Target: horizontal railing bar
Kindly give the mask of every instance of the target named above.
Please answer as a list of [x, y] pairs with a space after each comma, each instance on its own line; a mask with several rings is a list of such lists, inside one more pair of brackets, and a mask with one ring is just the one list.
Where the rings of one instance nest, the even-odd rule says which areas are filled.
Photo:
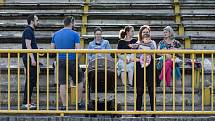
[[114, 49], [96, 50], [82, 49], [0, 49], [0, 53], [102, 53], [106, 54], [111, 53], [142, 53], [151, 54], [149, 53], [158, 54], [175, 54], [173, 53], [182, 54], [203, 54], [210, 54], [215, 53], [215, 50], [132, 50], [126, 49], [122, 50]]

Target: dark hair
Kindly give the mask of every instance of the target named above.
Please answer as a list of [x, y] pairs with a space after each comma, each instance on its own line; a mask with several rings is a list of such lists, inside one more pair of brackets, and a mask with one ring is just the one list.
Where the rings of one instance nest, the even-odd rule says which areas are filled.
[[27, 17], [27, 21], [28, 25], [30, 25], [32, 20], [33, 22], [34, 20], [35, 14], [32, 14]]
[[125, 26], [125, 28], [121, 30], [120, 29], [119, 36], [120, 39], [124, 39], [127, 34], [127, 32], [128, 32], [134, 27], [132, 26]]
[[138, 40], [141, 41], [143, 39], [142, 32], [144, 29], [148, 29], [150, 33], [150, 26], [146, 25], [144, 25], [140, 27], [138, 36]]
[[98, 31], [102, 32], [102, 29], [100, 27], [96, 27], [94, 30], [94, 34]]
[[69, 26], [72, 22], [74, 25], [74, 18], [71, 16], [67, 16], [66, 18], [65, 16], [64, 22], [64, 26]]

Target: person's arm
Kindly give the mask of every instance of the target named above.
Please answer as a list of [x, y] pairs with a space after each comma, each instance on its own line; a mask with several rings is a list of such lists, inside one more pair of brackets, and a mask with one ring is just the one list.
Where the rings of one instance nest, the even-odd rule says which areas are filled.
[[[111, 49], [111, 47], [108, 40], [107, 41], [106, 49]], [[111, 56], [112, 53], [109, 53], [107, 57], [109, 58], [113, 58]]]
[[56, 48], [54, 43], [51, 43], [51, 49], [55, 49]]
[[[55, 40], [55, 33], [52, 37], [51, 43], [51, 47], [49, 48], [53, 49], [56, 49]], [[55, 58], [56, 60], [56, 55], [58, 54], [55, 53], [50, 53], [50, 56]]]
[[[75, 49], [82, 49], [81, 45], [80, 44], [80, 37], [78, 33], [75, 35]], [[82, 55], [83, 54], [78, 54], [78, 59], [80, 59]]]
[[[31, 63], [32, 66], [36, 66], [36, 63], [33, 53], [30, 53]], [[32, 49], [31, 44], [31, 40], [27, 39], [25, 39], [26, 47], [28, 49]]]
[[109, 41], [107, 41], [106, 49], [111, 49], [111, 47], [109, 43]]
[[75, 43], [75, 49], [81, 49], [81, 47], [80, 43]]
[[[91, 60], [92, 58], [92, 53], [88, 53], [88, 60]], [[88, 48], [88, 50], [93, 49], [92, 46], [92, 45], [93, 44], [89, 43]]]
[[[176, 50], [181, 50], [182, 48], [182, 46], [180, 42], [176, 40], [177, 42], [177, 46], [173, 49]], [[176, 54], [177, 57], [181, 58], [182, 56], [182, 54]]]
[[[123, 43], [121, 41], [121, 40], [118, 42], [117, 49], [123, 49], [122, 45]], [[122, 60], [124, 60], [124, 54], [120, 53], [119, 55], [118, 53], [118, 58]]]

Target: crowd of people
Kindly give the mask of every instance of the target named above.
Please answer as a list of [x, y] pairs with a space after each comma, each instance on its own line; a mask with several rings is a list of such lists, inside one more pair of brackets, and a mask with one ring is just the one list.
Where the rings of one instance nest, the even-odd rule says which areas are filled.
[[[136, 102], [137, 106], [137, 110], [141, 110], [142, 105], [142, 101], [144, 89], [144, 69], [146, 69], [146, 82], [150, 99], [151, 110], [154, 110], [154, 92], [153, 94], [154, 86], [154, 78], [153, 74], [154, 70], [154, 59], [153, 55], [147, 54], [136, 54], [136, 58], [133, 53], [122, 54], [117, 55], [118, 60], [117, 65], [117, 73], [121, 80], [124, 85], [130, 87], [134, 87], [134, 65], [136, 62], [136, 83], [137, 97]], [[174, 31], [170, 26], [164, 27], [163, 32], [164, 38], [157, 45], [155, 41], [151, 39], [151, 30], [149, 25], [144, 25], [140, 27], [138, 34], [138, 39], [134, 38], [134, 26], [127, 26], [119, 32], [119, 39], [117, 49], [129, 49], [152, 50], [160, 50], [164, 49], [171, 50], [180, 49], [181, 45], [179, 41], [175, 40]], [[59, 31], [55, 32], [52, 38], [51, 45], [51, 49], [81, 49], [80, 41], [80, 37], [78, 33], [73, 30], [74, 24], [75, 21], [73, 17], [66, 17], [64, 20], [64, 28], [60, 29]], [[29, 77], [26, 73], [26, 79], [23, 103], [22, 108], [34, 108], [37, 106], [31, 102], [31, 98], [33, 89], [36, 85], [37, 77], [37, 63], [36, 65], [37, 58], [36, 54], [30, 54], [30, 68], [27, 68], [27, 54], [23, 54], [23, 62], [27, 71], [29, 72]], [[22, 37], [22, 49], [38, 49], [38, 48], [34, 32], [35, 29], [39, 23], [39, 18], [34, 14], [27, 17], [28, 25], [24, 31]], [[159, 79], [166, 82], [166, 86], [170, 86], [173, 75], [172, 76], [173, 68], [173, 56], [170, 54], [165, 54], [165, 61], [163, 55], [159, 54], [159, 59], [162, 63], [157, 63], [156, 69], [160, 70]], [[61, 109], [65, 111], [66, 105], [66, 82], [69, 80], [66, 80], [66, 54], [59, 54], [59, 74], [60, 94], [62, 105]], [[94, 29], [94, 40], [89, 43], [88, 49], [111, 49], [110, 43], [102, 37], [102, 29], [98, 27]], [[68, 56], [68, 73], [72, 78], [72, 82], [75, 86], [76, 82], [76, 58], [77, 58], [75, 54], [70, 53]], [[79, 107], [84, 107], [84, 97], [82, 92], [83, 90], [84, 75], [79, 66], [78, 65], [78, 70], [81, 70], [78, 72], [79, 98]], [[175, 64], [175, 74], [176, 80], [181, 80], [181, 75], [178, 64]], [[28, 77], [30, 81], [29, 102], [27, 99], [27, 93]], [[95, 54], [88, 54], [88, 61], [95, 59]], [[97, 58], [104, 57], [104, 54], [97, 54]], [[165, 71], [163, 68], [163, 62], [165, 63]], [[127, 74], [128, 79], [124, 78]], [[175, 56], [180, 57], [180, 54]], [[111, 58], [110, 54], [107, 56]], [[166, 78], [164, 79], [164, 73]]]

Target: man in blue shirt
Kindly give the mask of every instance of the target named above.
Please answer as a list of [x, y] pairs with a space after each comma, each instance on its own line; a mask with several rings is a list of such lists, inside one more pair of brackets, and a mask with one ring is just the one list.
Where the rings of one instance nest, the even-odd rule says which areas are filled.
[[[72, 17], [66, 17], [64, 20], [64, 28], [58, 31], [53, 35], [51, 43], [51, 48], [54, 49], [80, 49], [80, 38], [78, 33], [72, 30], [74, 23], [74, 18]], [[67, 109], [66, 108], [66, 81], [69, 81], [67, 80], [66, 79], [66, 54], [59, 54], [59, 76], [60, 90], [60, 94], [63, 106], [60, 108], [63, 110]], [[68, 54], [68, 61], [69, 59], [68, 66], [68, 74], [72, 77], [73, 83], [74, 84], [76, 84], [76, 57], [75, 53], [72, 53]], [[78, 64], [78, 78], [79, 100], [79, 106], [80, 108], [83, 107], [83, 97], [82, 93], [83, 89], [83, 78], [82, 71]]]
[[[26, 71], [26, 80], [24, 92], [23, 103], [22, 107], [23, 109], [27, 109], [29, 107], [30, 109], [34, 109], [36, 108], [35, 104], [31, 103], [31, 97], [33, 92], [33, 88], [36, 86], [37, 76], [36, 56], [37, 58], [36, 53], [32, 54], [33, 53], [30, 53], [29, 64], [29, 68], [26, 67], [28, 67], [27, 58], [27, 54], [23, 54], [22, 57], [23, 61]], [[28, 26], [25, 29], [22, 35], [22, 49], [38, 49], [37, 43], [36, 40], [34, 33], [34, 29], [38, 26], [39, 22], [38, 17], [36, 15], [32, 14], [27, 17]], [[29, 97], [27, 93], [28, 91], [27, 86], [28, 88], [28, 78], [29, 78], [30, 83], [29, 84]], [[29, 77], [28, 77], [28, 73], [29, 73]]]

